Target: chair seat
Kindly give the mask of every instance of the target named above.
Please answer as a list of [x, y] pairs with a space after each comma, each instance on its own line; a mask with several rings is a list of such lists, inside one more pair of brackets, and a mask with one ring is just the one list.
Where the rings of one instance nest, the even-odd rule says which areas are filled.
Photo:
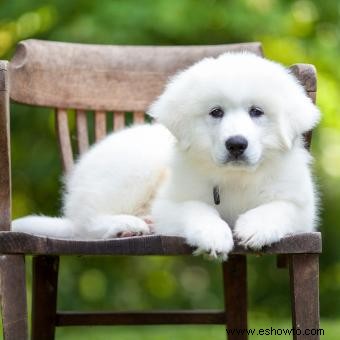
[[[144, 236], [120, 238], [115, 238], [103, 240], [81, 240], [59, 239], [37, 236], [18, 232], [4, 231], [0, 233], [0, 254], [16, 254], [39, 255], [191, 255], [194, 249], [185, 243], [184, 238], [171, 236], [150, 235]], [[285, 237], [281, 241], [265, 247], [259, 251], [254, 251], [246, 249], [235, 241], [235, 246], [231, 254], [288, 254], [311, 253], [321, 253], [322, 249], [321, 236], [321, 232], [313, 232], [311, 233], [303, 233]]]

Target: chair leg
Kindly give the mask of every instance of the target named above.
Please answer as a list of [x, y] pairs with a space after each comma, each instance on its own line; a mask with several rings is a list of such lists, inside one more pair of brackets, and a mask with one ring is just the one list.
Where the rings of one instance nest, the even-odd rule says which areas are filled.
[[25, 266], [25, 257], [22, 255], [4, 255], [0, 257], [0, 275], [1, 303], [3, 327], [3, 332], [4, 340], [28, 340], [27, 313], [26, 285]]
[[59, 257], [57, 256], [37, 256], [33, 258], [33, 271], [32, 294], [32, 340], [53, 340], [55, 337], [55, 325], [57, 301], [57, 283], [58, 279]]
[[246, 256], [242, 255], [231, 255], [228, 260], [229, 261], [223, 263], [224, 294], [225, 298], [226, 322], [229, 331], [235, 329], [235, 334], [228, 334], [228, 340], [247, 340], [248, 338], [247, 334], [237, 334], [237, 330], [247, 330], [247, 269]]
[[284, 254], [279, 254], [278, 256], [277, 254], [276, 260], [277, 268], [282, 269], [287, 268], [288, 266], [288, 255]]
[[296, 331], [293, 338], [295, 340], [319, 340], [320, 338], [319, 334], [314, 334], [319, 328], [319, 254], [295, 254], [289, 256], [289, 270], [291, 290], [292, 312], [292, 326]]

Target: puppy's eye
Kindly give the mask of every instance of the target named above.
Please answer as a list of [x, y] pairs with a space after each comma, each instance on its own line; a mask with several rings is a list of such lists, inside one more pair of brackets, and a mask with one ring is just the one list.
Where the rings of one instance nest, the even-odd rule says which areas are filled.
[[261, 116], [264, 115], [264, 112], [261, 108], [253, 106], [251, 107], [250, 107], [249, 111], [249, 115], [252, 117], [256, 118]]
[[209, 115], [213, 117], [214, 118], [222, 118], [224, 115], [224, 111], [219, 107], [217, 107], [213, 109], [209, 112]]

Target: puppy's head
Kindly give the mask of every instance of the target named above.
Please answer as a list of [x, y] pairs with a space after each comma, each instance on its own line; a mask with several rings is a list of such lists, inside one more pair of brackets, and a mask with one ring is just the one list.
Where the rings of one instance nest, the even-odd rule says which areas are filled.
[[208, 158], [216, 164], [221, 166], [253, 168], [257, 166], [266, 155], [275, 152], [284, 152], [292, 148], [294, 141], [301, 137], [302, 133], [312, 129], [319, 120], [319, 112], [305, 93], [303, 88], [291, 74], [282, 66], [249, 53], [227, 53], [215, 58], [206, 58], [173, 77], [168, 84], [164, 92], [150, 107], [149, 114], [169, 129], [178, 140], [179, 146], [194, 156], [202, 158]]

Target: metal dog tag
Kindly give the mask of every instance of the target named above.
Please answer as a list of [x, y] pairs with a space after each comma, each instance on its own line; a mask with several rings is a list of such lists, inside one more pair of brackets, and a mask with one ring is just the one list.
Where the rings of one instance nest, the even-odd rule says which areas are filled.
[[220, 203], [220, 197], [219, 188], [218, 186], [214, 186], [213, 190], [213, 194], [214, 200], [215, 205], [219, 205]]

